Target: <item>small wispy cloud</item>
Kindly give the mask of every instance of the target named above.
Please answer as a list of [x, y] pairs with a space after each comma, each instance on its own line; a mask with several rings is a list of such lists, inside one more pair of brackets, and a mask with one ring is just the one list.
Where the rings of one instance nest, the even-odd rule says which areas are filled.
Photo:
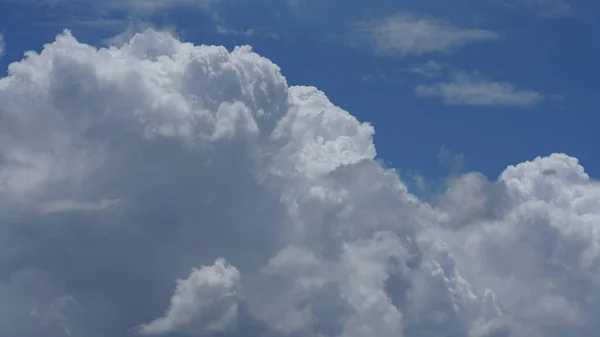
[[1, 59], [4, 55], [5, 51], [5, 46], [4, 37], [0, 32], [0, 57]]
[[442, 145], [437, 155], [438, 160], [440, 164], [446, 165], [450, 170], [451, 176], [455, 176], [464, 170], [466, 165], [465, 162], [465, 155], [462, 153], [456, 153], [447, 149], [446, 145]]
[[495, 0], [499, 3], [514, 8], [523, 8], [535, 11], [540, 17], [549, 18], [564, 18], [573, 16], [573, 12], [572, 8], [566, 0]]
[[454, 76], [453, 80], [446, 82], [441, 82], [425, 85], [420, 85], [415, 88], [415, 92], [416, 96], [422, 98], [439, 97], [448, 105], [479, 106], [506, 106], [519, 107], [523, 108], [532, 106], [542, 101], [546, 97], [537, 91], [517, 89], [512, 83], [495, 81], [482, 77], [462, 73]]
[[215, 4], [222, 0], [104, 0], [100, 1], [92, 0], [2, 0], [9, 1], [32, 5], [39, 5], [57, 7], [64, 7], [64, 8], [76, 6], [80, 10], [82, 10], [87, 13], [106, 14], [116, 11], [123, 11], [136, 14], [147, 14], [173, 6], [184, 5], [194, 6], [209, 9]]
[[44, 203], [40, 206], [40, 211], [45, 214], [57, 213], [72, 212], [95, 212], [104, 210], [120, 202], [119, 200], [104, 199], [97, 202], [84, 202], [69, 200], [60, 200], [52, 201]]
[[361, 80], [366, 81], [383, 81], [387, 79], [387, 77], [385, 74], [385, 73], [378, 71], [374, 72], [368, 73], [362, 75], [361, 78]]
[[441, 76], [446, 67], [445, 65], [433, 60], [431, 60], [421, 64], [413, 67], [408, 70], [411, 72], [422, 76], [429, 77], [436, 77]]
[[215, 29], [217, 34], [223, 36], [231, 36], [254, 37], [258, 37], [274, 39], [278, 39], [280, 36], [266, 28], [259, 28], [237, 29], [231, 28], [227, 26], [224, 23], [216, 25]]
[[357, 23], [354, 33], [358, 39], [366, 40], [373, 47], [375, 52], [382, 54], [395, 54], [400, 55], [413, 54], [418, 55], [435, 52], [451, 52], [470, 44], [499, 39], [501, 35], [492, 31], [481, 29], [468, 29], [455, 26], [445, 22], [427, 18], [420, 18], [407, 14], [397, 14], [384, 19], [368, 22]]
[[427, 189], [427, 181], [426, 181], [424, 176], [418, 173], [413, 173], [410, 177], [412, 178], [415, 184], [419, 190], [424, 191]]
[[193, 5], [209, 7], [220, 0], [134, 0], [120, 1], [110, 0], [116, 3], [120, 2], [125, 3], [131, 8], [136, 10], [147, 11], [153, 11], [157, 10], [173, 5]]
[[254, 35], [255, 35], [256, 31], [252, 29], [240, 30], [231, 29], [221, 25], [217, 25], [216, 30], [217, 34], [222, 35], [236, 35], [250, 37]]

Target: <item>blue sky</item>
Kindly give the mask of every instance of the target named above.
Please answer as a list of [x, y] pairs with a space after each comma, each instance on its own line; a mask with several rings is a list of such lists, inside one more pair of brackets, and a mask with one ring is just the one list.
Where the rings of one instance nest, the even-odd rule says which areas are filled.
[[[300, 0], [293, 3], [271, 0], [220, 1], [207, 8], [191, 0], [148, 10], [132, 9], [122, 6], [108, 8], [85, 1], [4, 1], [0, 4], [0, 30], [5, 34], [6, 54], [0, 63], [4, 72], [9, 62], [19, 60], [27, 49], [38, 50], [67, 27], [80, 41], [103, 46], [102, 39], [119, 34], [129, 28], [134, 32], [149, 26], [174, 30], [182, 38], [195, 43], [224, 45], [230, 49], [235, 45], [248, 44], [281, 67], [290, 84], [313, 85], [326, 92], [332, 101], [364, 121], [370, 121], [375, 125], [378, 155], [394, 167], [407, 172], [417, 172], [431, 181], [448, 174], [448, 166], [439, 162], [438, 154], [442, 147], [455, 155], [463, 155], [465, 168], [478, 170], [493, 178], [507, 165], [561, 151], [578, 158], [593, 176], [600, 174], [597, 123], [599, 83], [600, 27], [595, 13], [600, 12], [600, 4], [590, 0], [529, 0], [377, 1], [326, 1]], [[506, 103], [512, 98], [502, 97], [485, 104], [470, 102], [447, 102], [437, 93], [421, 98], [414, 90], [419, 85], [430, 86], [437, 82], [453, 83], [458, 71], [469, 77], [470, 89], [477, 86], [484, 91], [476, 95], [486, 100], [497, 92], [484, 83], [501, 82], [513, 86], [513, 96], [527, 91], [539, 94], [539, 99], [531, 103]], [[388, 40], [377, 47], [375, 32], [387, 19], [396, 20], [414, 22], [427, 19], [426, 25], [444, 25], [430, 31], [432, 48], [417, 52], [419, 41], [403, 50], [394, 47], [394, 42], [420, 33], [397, 26], [387, 30]], [[450, 41], [443, 26], [461, 30], [481, 30], [496, 36]], [[433, 64], [439, 73], [428, 76], [414, 72]], [[477, 75], [482, 80], [471, 83]]]

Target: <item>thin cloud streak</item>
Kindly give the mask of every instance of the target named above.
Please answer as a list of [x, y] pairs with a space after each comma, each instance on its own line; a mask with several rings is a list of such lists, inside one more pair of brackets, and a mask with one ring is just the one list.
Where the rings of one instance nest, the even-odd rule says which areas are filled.
[[449, 81], [417, 86], [414, 91], [416, 96], [420, 98], [430, 98], [437, 97], [441, 98], [446, 105], [461, 106], [508, 106], [524, 108], [532, 106], [544, 100], [545, 96], [536, 91], [519, 89], [512, 83], [495, 81], [481, 77], [472, 76], [464, 73], [455, 76], [453, 80]]
[[378, 54], [403, 56], [409, 54], [420, 55], [437, 52], [447, 53], [452, 52], [471, 44], [493, 41], [502, 37], [498, 33], [488, 30], [463, 28], [438, 20], [427, 18], [419, 18], [409, 14], [397, 14], [384, 19], [368, 22], [363, 22], [356, 25], [354, 32], [357, 39], [367, 42]]

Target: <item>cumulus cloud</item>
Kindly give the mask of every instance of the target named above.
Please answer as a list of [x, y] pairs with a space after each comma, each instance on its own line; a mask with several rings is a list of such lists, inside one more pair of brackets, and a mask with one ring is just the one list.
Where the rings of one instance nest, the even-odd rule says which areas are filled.
[[449, 197], [464, 204], [470, 203], [464, 197], [481, 199], [477, 206], [466, 208], [461, 212], [466, 218], [446, 242], [452, 246], [459, 266], [463, 266], [465, 277], [470, 278], [469, 273], [478, 270], [480, 276], [470, 281], [473, 287], [487, 287], [494, 290], [495, 295], [502, 305], [504, 318], [497, 322], [515, 335], [542, 336], [565, 336], [573, 332], [583, 336], [592, 335], [593, 328], [592, 318], [599, 308], [593, 299], [597, 293], [597, 273], [593, 270], [598, 260], [596, 223], [598, 211], [597, 190], [600, 185], [589, 177], [575, 159], [562, 154], [555, 155], [508, 167], [494, 183], [487, 182], [483, 177], [466, 177], [457, 181], [456, 187], [463, 190], [459, 198]]
[[373, 47], [375, 52], [382, 54], [400, 55], [413, 54], [418, 55], [436, 52], [451, 52], [470, 44], [486, 42], [500, 38], [499, 34], [489, 30], [464, 28], [458, 27], [448, 23], [428, 18], [421, 18], [406, 14], [397, 14], [384, 19], [358, 24], [355, 33], [359, 39], [365, 40]]
[[445, 104], [450, 105], [485, 106], [501, 106], [528, 107], [536, 104], [543, 100], [544, 96], [536, 91], [519, 89], [512, 84], [507, 82], [501, 82], [462, 73], [455, 76], [453, 80], [448, 82], [441, 82], [424, 85], [420, 85], [415, 88], [415, 94], [420, 98], [438, 97], [442, 98]]
[[435, 203], [426, 203], [410, 193], [396, 172], [375, 161], [374, 130], [331, 102], [324, 93], [313, 87], [289, 86], [277, 66], [245, 46], [233, 49], [180, 42], [169, 34], [147, 30], [120, 46], [100, 49], [78, 42], [67, 30], [39, 53], [29, 52], [24, 60], [10, 65], [8, 76], [0, 80], [0, 313], [0, 335], [29, 337], [48, 336], [130, 337], [142, 334], [168, 336], [365, 336], [536, 337], [596, 336], [598, 330], [600, 266], [600, 185], [588, 176], [576, 159], [560, 153], [511, 166], [492, 182], [478, 172], [455, 176]]
[[[179, 280], [175, 293], [171, 299], [169, 309], [164, 316], [140, 327], [140, 333], [154, 335], [177, 331], [185, 331], [192, 335], [202, 335], [230, 330], [234, 328], [237, 315], [237, 293], [236, 289], [239, 285], [240, 274], [236, 268], [227, 264], [223, 259], [219, 259], [211, 266], [206, 266], [199, 269], [194, 269], [187, 280]], [[203, 319], [203, 321], [196, 320]]]

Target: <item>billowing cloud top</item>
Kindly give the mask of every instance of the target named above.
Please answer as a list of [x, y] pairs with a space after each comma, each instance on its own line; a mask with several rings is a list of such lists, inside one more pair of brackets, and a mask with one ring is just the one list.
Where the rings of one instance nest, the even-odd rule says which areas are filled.
[[453, 180], [437, 204], [429, 204], [410, 194], [396, 173], [374, 161], [373, 128], [331, 103], [323, 92], [311, 87], [289, 87], [277, 66], [243, 46], [232, 50], [180, 42], [168, 34], [147, 30], [119, 48], [100, 49], [80, 43], [67, 31], [37, 54], [32, 52], [21, 62], [10, 64], [8, 77], [0, 79], [0, 316], [0, 335], [29, 337], [86, 336], [90, 337], [152, 335], [177, 336], [467, 336], [471, 337], [594, 336], [599, 327], [597, 299], [600, 279], [600, 185], [587, 176], [575, 158], [559, 154], [508, 167], [495, 182], [473, 172]]

